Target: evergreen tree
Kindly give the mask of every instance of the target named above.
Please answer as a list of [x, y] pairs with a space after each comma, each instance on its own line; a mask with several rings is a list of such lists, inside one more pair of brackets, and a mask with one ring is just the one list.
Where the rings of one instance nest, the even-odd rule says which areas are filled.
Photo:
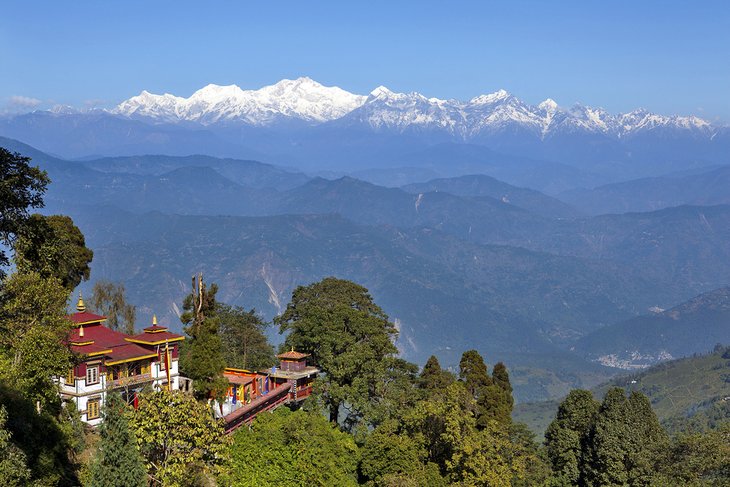
[[603, 400], [590, 435], [589, 448], [590, 457], [586, 467], [588, 484], [606, 486], [639, 485], [649, 485], [653, 482], [656, 473], [654, 451], [666, 444], [666, 434], [660, 426], [647, 398], [642, 394], [635, 392], [628, 399], [623, 389], [617, 387], [609, 390]]
[[465, 385], [470, 394], [474, 397], [477, 398], [481, 389], [492, 384], [487, 367], [481, 355], [475, 350], [470, 350], [463, 353], [460, 362], [459, 378]]
[[[43, 195], [49, 182], [46, 172], [30, 165], [30, 158], [9, 151], [4, 148], [0, 147], [0, 245], [0, 267], [7, 265], [9, 261], [5, 253], [5, 246], [11, 246], [16, 238], [23, 230], [29, 219], [28, 208], [43, 208]], [[4, 272], [0, 271], [0, 278], [4, 277]]]
[[329, 411], [330, 421], [336, 424], [340, 419], [341, 406], [348, 403], [348, 415], [345, 426], [353, 426], [359, 422], [378, 399], [379, 386], [390, 378], [389, 368], [394, 365], [392, 361], [398, 351], [392, 341], [397, 335], [397, 330], [380, 307], [375, 304], [366, 288], [349, 281], [330, 277], [308, 286], [301, 286], [295, 289], [291, 300], [283, 314], [274, 319], [282, 333], [289, 332], [284, 347], [292, 347], [298, 351], [311, 354], [312, 361], [326, 373], [318, 380], [318, 397]]
[[545, 442], [547, 449], [547, 454], [557, 481], [556, 485], [586, 485], [585, 474], [586, 453], [589, 436], [594, 424], [600, 403], [594, 399], [590, 391], [584, 390], [572, 390], [560, 404], [556, 418], [549, 426], [545, 434]]
[[98, 451], [91, 468], [91, 476], [90, 487], [102, 487], [133, 486], [143, 487], [147, 485], [146, 472], [142, 457], [137, 447], [136, 439], [129, 426], [125, 411], [126, 405], [119, 393], [109, 392], [106, 397], [103, 414], [103, 422], [99, 428], [100, 440]]
[[509, 424], [511, 421], [511, 415], [514, 403], [512, 395], [512, 388], [506, 367], [501, 361], [494, 366], [492, 377], [492, 383], [484, 387], [478, 392], [477, 403], [477, 423], [480, 428], [485, 427], [488, 421], [497, 421], [504, 424]]
[[438, 393], [445, 390], [455, 379], [451, 373], [442, 369], [438, 360], [437, 357], [432, 355], [427, 361], [422, 370], [419, 376], [418, 383], [419, 388]]
[[267, 339], [265, 332], [267, 325], [252, 309], [248, 311], [242, 308], [219, 303], [217, 313], [220, 320], [220, 332], [224, 358], [227, 366], [253, 370], [267, 368], [273, 365], [275, 361], [273, 348]]
[[106, 280], [99, 280], [94, 283], [90, 300], [89, 299], [90, 307], [96, 312], [107, 317], [106, 323], [108, 327], [114, 330], [120, 330], [128, 334], [134, 334], [134, 329], [136, 317], [136, 310], [135, 306], [127, 303], [125, 296], [125, 288], [124, 284], [111, 282]]
[[198, 399], [206, 399], [210, 397], [220, 398], [226, 393], [228, 382], [223, 376], [225, 361], [222, 354], [221, 338], [219, 334], [219, 319], [216, 313], [217, 305], [215, 297], [218, 287], [214, 284], [208, 289], [203, 282], [202, 275], [193, 278], [193, 292], [185, 298], [183, 305], [184, 312], [181, 317], [181, 321], [187, 326], [183, 329], [189, 338], [181, 349], [180, 364], [183, 374], [192, 379], [195, 394]]
[[47, 216], [34, 214], [29, 219], [13, 246], [15, 254], [15, 262], [19, 272], [36, 272], [44, 278], [53, 277], [59, 279], [64, 287], [71, 291], [83, 280], [87, 280], [90, 275], [89, 263], [93, 260], [93, 251], [86, 247], [84, 235], [68, 216], [60, 215]]

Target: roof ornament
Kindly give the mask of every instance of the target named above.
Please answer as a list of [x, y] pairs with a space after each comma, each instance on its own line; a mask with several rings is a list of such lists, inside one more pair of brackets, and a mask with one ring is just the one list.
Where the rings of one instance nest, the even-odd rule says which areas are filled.
[[153, 314], [152, 324], [153, 326], [157, 326], [158, 325], [158, 321], [156, 315], [157, 314]]
[[76, 308], [78, 312], [85, 312], [86, 308], [85, 304], [83, 300], [81, 291], [79, 291], [79, 298], [77, 303]]
[[84, 329], [82, 324], [79, 328], [79, 337], [83, 338], [84, 336]]

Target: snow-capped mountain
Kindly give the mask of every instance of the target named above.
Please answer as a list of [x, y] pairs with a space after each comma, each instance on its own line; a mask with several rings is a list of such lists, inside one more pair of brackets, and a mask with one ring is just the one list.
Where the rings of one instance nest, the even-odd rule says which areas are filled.
[[561, 107], [550, 98], [537, 105], [527, 104], [504, 90], [479, 96], [467, 101], [429, 98], [419, 93], [396, 93], [383, 86], [376, 88], [367, 96], [353, 94], [337, 87], [326, 87], [309, 78], [303, 77], [295, 80], [284, 80], [257, 90], [243, 90], [235, 85], [225, 86], [209, 85], [184, 98], [169, 94], [157, 95], [146, 91], [119, 104], [112, 112], [127, 117], [162, 123], [195, 122], [205, 125], [220, 123], [238, 123], [255, 126], [270, 126], [282, 121], [297, 120], [313, 125], [336, 121], [350, 126], [359, 125], [376, 131], [407, 132], [439, 131], [464, 142], [482, 136], [510, 132], [528, 133], [543, 139], [558, 134], [589, 133], [621, 138], [645, 130], [665, 128], [710, 135], [713, 126], [698, 117], [665, 116], [654, 114], [642, 109], [623, 114], [612, 115], [602, 109], [577, 104], [568, 108]]
[[283, 80], [273, 85], [264, 87], [258, 90], [243, 90], [236, 85], [222, 86], [211, 84], [195, 92], [188, 99], [169, 94], [155, 95], [146, 91], [119, 104], [112, 112], [129, 117], [149, 119], [158, 122], [175, 122], [186, 121], [197, 122], [205, 125], [221, 122], [240, 122], [251, 125], [269, 125], [281, 119], [297, 119], [312, 123], [319, 123], [340, 118], [362, 104], [367, 97], [350, 93], [337, 87], [326, 87], [309, 78], [304, 77], [294, 80]]

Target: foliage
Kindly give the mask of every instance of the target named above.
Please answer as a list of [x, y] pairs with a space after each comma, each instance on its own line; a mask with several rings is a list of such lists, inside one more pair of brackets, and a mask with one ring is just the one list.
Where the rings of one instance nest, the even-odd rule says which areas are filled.
[[221, 338], [219, 332], [220, 320], [216, 313], [218, 306], [216, 301], [217, 285], [213, 283], [208, 289], [203, 282], [202, 275], [193, 278], [193, 292], [185, 298], [183, 305], [184, 312], [181, 316], [181, 321], [186, 325], [184, 329], [189, 338], [181, 349], [180, 358], [180, 366], [183, 374], [193, 380], [193, 385], [196, 397], [200, 399], [206, 399], [210, 397], [222, 398], [226, 392], [228, 383], [222, 374], [225, 368], [225, 361], [223, 356]]
[[547, 455], [555, 475], [561, 482], [567, 485], [585, 485], [585, 478], [586, 456], [588, 449], [589, 435], [593, 426], [600, 405], [593, 397], [589, 390], [572, 390], [559, 406], [556, 419], [551, 423], [545, 434], [547, 450]]
[[444, 390], [456, 380], [453, 374], [442, 369], [436, 356], [432, 355], [427, 361], [422, 370], [419, 376], [418, 383], [418, 387], [426, 390], [430, 393], [437, 393]]
[[4, 280], [0, 296], [0, 380], [4, 380], [35, 403], [37, 401], [43, 407], [59, 404], [58, 385], [52, 381], [52, 376], [64, 376], [72, 364], [72, 356], [68, 348], [64, 343], [71, 329], [71, 323], [66, 317], [66, 306], [68, 298], [68, 290], [55, 278], [42, 278], [38, 273], [14, 273]]
[[716, 486], [727, 485], [730, 474], [730, 422], [725, 422], [715, 430], [704, 433], [683, 434], [675, 438], [663, 459], [660, 468], [659, 483], [665, 485], [673, 483], [690, 487], [699, 486]]
[[208, 406], [198, 402], [192, 397], [179, 392], [158, 391], [140, 396], [138, 409], [130, 412], [130, 426], [146, 464], [147, 472], [154, 485], [177, 486], [192, 485], [196, 479], [210, 477], [215, 478], [221, 474], [227, 463], [228, 440], [223, 431], [223, 423], [214, 419]]
[[254, 309], [247, 311], [239, 306], [231, 306], [218, 302], [217, 314], [220, 320], [220, 333], [224, 360], [227, 366], [244, 369], [257, 370], [270, 367], [275, 363], [273, 348], [266, 338], [265, 331], [267, 324], [256, 313]]
[[37, 272], [43, 277], [54, 277], [60, 280], [63, 286], [71, 291], [83, 280], [87, 280], [90, 275], [89, 265], [93, 257], [93, 252], [85, 246], [85, 237], [74, 223], [70, 217], [61, 215], [46, 216], [34, 213], [29, 219], [24, 229], [19, 235], [14, 245], [15, 261], [19, 272]]
[[[73, 433], [79, 418], [71, 418], [63, 411], [52, 411], [46, 407], [38, 414], [36, 404], [22, 393], [9, 387], [7, 383], [0, 381], [0, 404], [7, 412], [7, 421], [4, 427], [11, 436], [11, 440], [24, 454], [27, 466], [30, 470], [30, 485], [41, 486], [78, 486], [77, 465], [73, 458], [81, 446]], [[76, 413], [74, 408], [69, 413]]]
[[229, 484], [242, 487], [266, 485], [312, 486], [352, 486], [357, 484], [358, 449], [352, 437], [340, 431], [318, 413], [300, 410], [292, 412], [285, 408], [280, 408], [272, 413], [265, 413], [258, 415], [251, 428], [241, 428], [235, 433], [232, 451], [232, 472]]
[[371, 400], [378, 391], [378, 385], [387, 378], [388, 358], [392, 358], [398, 352], [392, 341], [398, 332], [381, 308], [375, 304], [365, 288], [349, 281], [328, 277], [316, 283], [296, 288], [291, 300], [283, 314], [274, 319], [283, 334], [289, 332], [284, 345], [312, 355], [313, 362], [326, 373], [319, 380], [317, 391], [320, 398], [329, 411], [330, 421], [338, 422], [342, 405], [349, 405], [345, 425], [352, 426], [369, 413]]
[[31, 473], [27, 466], [25, 453], [11, 442], [12, 433], [5, 428], [8, 414], [4, 406], [0, 406], [0, 478], [5, 486], [12, 487], [26, 485], [30, 479]]
[[426, 463], [427, 451], [414, 438], [404, 433], [400, 424], [394, 420], [388, 420], [376, 428], [368, 437], [361, 450], [360, 475], [367, 485], [382, 487], [398, 485], [403, 486], [429, 486], [446, 485], [446, 480], [441, 476], [437, 465], [433, 463]]
[[115, 487], [119, 486], [142, 487], [147, 485], [146, 472], [142, 457], [137, 446], [136, 439], [129, 426], [129, 421], [125, 413], [126, 404], [118, 393], [108, 392], [106, 398], [103, 413], [103, 422], [99, 428], [99, 432], [101, 440], [91, 468], [91, 479], [88, 487]]
[[107, 318], [106, 325], [113, 330], [120, 330], [128, 334], [134, 334], [135, 321], [136, 317], [136, 310], [135, 306], [127, 303], [125, 296], [125, 286], [121, 283], [115, 283], [105, 280], [98, 280], [94, 284], [89, 302], [91, 309]]
[[492, 384], [491, 378], [489, 376], [487, 367], [481, 355], [475, 350], [470, 350], [463, 353], [459, 365], [459, 379], [464, 382], [467, 389], [472, 396], [476, 398], [479, 394], [481, 389]]
[[[47, 174], [38, 168], [29, 165], [30, 159], [0, 147], [0, 244], [9, 245], [14, 241], [18, 234], [22, 232], [28, 220], [28, 208], [43, 208], [43, 195], [49, 182]], [[0, 248], [0, 267], [9, 263], [4, 251]]]

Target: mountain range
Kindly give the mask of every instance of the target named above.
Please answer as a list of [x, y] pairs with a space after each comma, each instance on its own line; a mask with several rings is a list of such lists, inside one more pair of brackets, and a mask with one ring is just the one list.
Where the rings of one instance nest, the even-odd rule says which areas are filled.
[[[371, 182], [387, 180], [394, 169], [401, 175], [399, 185], [472, 173], [487, 174], [510, 183], [556, 194], [564, 191], [730, 163], [730, 128], [692, 116], [665, 116], [640, 109], [613, 115], [602, 109], [578, 104], [566, 108], [549, 99], [533, 106], [502, 90], [463, 101], [428, 97], [418, 93], [397, 93], [380, 86], [367, 95], [353, 94], [336, 87], [326, 87], [306, 77], [284, 81], [256, 90], [244, 90], [236, 86], [208, 85], [186, 98], [169, 94], [156, 95], [145, 91], [108, 110], [83, 111], [64, 109], [0, 116], [0, 135], [24, 141], [44, 151], [68, 158], [155, 154], [178, 155], [204, 154], [218, 157], [262, 160], [309, 173], [325, 172], [355, 176], [369, 170]], [[535, 176], [554, 173], [546, 183]], [[466, 172], [460, 168], [466, 165], [477, 169]]]

